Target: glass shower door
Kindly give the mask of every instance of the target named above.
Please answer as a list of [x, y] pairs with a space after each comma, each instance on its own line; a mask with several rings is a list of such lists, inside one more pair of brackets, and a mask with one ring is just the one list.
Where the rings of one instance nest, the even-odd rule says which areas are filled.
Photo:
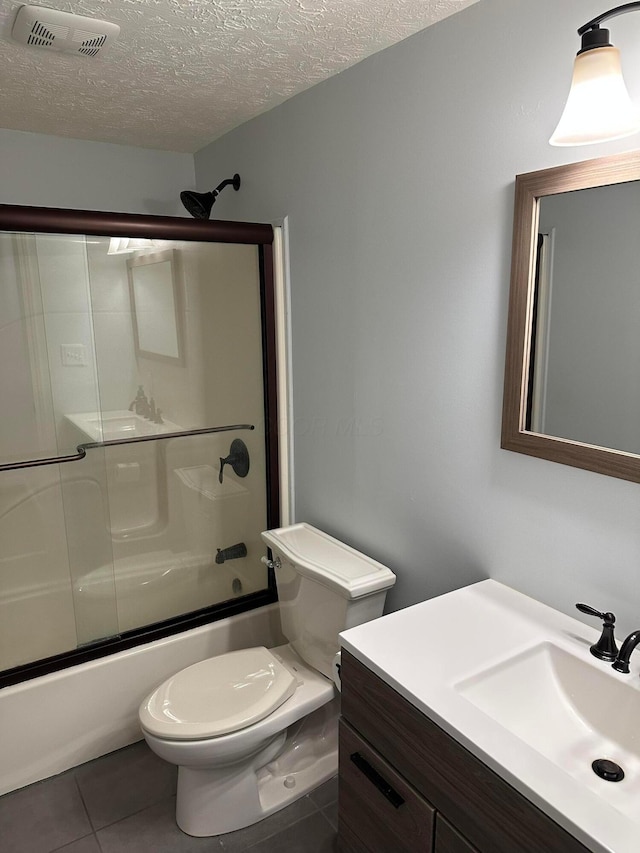
[[[0, 433], [0, 464], [17, 468], [0, 472], [0, 669], [4, 670], [63, 653], [83, 642], [83, 628], [77, 624], [74, 606], [74, 586], [83, 568], [77, 560], [77, 531], [83, 528], [83, 518], [77, 517], [72, 526], [65, 505], [73, 486], [68, 483], [68, 471], [62, 463], [20, 468], [20, 462], [59, 458], [76, 452], [74, 436], [68, 433], [65, 413], [75, 406], [100, 407], [93, 352], [86, 246], [84, 238], [42, 234], [1, 233], [0, 242], [2, 316], [0, 382], [4, 404]], [[110, 599], [92, 632], [113, 633], [117, 629], [113, 573], [105, 579], [110, 586]], [[91, 466], [94, 481], [105, 484], [104, 453], [97, 448], [82, 473], [84, 477]], [[100, 488], [96, 488], [79, 510], [83, 516], [91, 505], [93, 514], [102, 517], [107, 510]], [[93, 554], [103, 550], [103, 560], [110, 562], [109, 543], [104, 539], [93, 544]]]
[[0, 620], [0, 670], [24, 667], [34, 662], [62, 659], [78, 649], [115, 649], [274, 599], [273, 581], [261, 559], [266, 552], [259, 532], [277, 523], [277, 456], [274, 431], [273, 296], [263, 244], [180, 239], [189, 224], [176, 219], [177, 239], [122, 239], [98, 234], [0, 233], [0, 294], [5, 322], [0, 329], [0, 348], [5, 353], [0, 379], [8, 414], [0, 427], [0, 608], [9, 618]]
[[[119, 632], [123, 632], [240, 597], [267, 587], [267, 570], [259, 559], [264, 553], [259, 534], [267, 525], [261, 287], [257, 246], [157, 240], [154, 245], [125, 255], [109, 255], [110, 239], [98, 238], [88, 246], [98, 381], [102, 404], [101, 423], [104, 436], [156, 434], [157, 438], [105, 448], [107, 489]], [[76, 598], [77, 610], [98, 594], [100, 581], [88, 580]], [[220, 461], [234, 455], [231, 448], [245, 448], [247, 462], [244, 467]], [[220, 432], [198, 434], [199, 430], [238, 427]], [[179, 437], [161, 438], [165, 434], [187, 432]]]

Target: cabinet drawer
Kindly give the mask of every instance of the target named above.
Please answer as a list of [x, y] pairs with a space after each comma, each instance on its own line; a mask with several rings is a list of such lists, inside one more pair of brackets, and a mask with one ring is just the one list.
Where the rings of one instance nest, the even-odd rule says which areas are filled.
[[467, 842], [459, 832], [453, 827], [439, 814], [436, 817], [435, 848], [434, 853], [478, 853], [477, 849]]
[[339, 834], [341, 839], [341, 850], [347, 853], [432, 853], [435, 810], [393, 769], [390, 764], [347, 724], [340, 720]]
[[392, 688], [347, 652], [343, 650], [341, 676], [342, 687], [341, 706], [343, 718], [383, 754], [408, 782], [456, 827], [481, 853], [589, 853], [587, 848], [535, 806]]

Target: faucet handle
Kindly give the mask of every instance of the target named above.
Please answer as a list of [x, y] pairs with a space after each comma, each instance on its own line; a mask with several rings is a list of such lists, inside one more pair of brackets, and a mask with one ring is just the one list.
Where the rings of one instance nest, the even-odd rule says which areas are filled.
[[615, 616], [612, 612], [601, 612], [585, 604], [577, 603], [576, 608], [581, 612], [587, 615], [594, 616], [603, 620], [603, 628], [601, 636], [597, 643], [590, 647], [590, 651], [593, 656], [605, 661], [615, 661], [618, 651], [614, 636]]
[[219, 482], [223, 484], [223, 473], [225, 465], [229, 464], [237, 476], [243, 478], [247, 476], [250, 465], [250, 459], [247, 447], [241, 439], [234, 439], [231, 444], [229, 454], [226, 458], [220, 457]]
[[594, 616], [606, 621], [610, 621], [615, 625], [615, 615], [610, 612], [601, 612], [590, 606], [585, 604], [577, 603], [576, 608], [584, 614]]

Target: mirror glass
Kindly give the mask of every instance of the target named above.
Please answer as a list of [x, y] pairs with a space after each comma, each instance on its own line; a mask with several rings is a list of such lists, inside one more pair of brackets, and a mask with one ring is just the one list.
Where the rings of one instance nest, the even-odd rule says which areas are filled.
[[516, 200], [503, 419], [502, 447], [640, 482], [640, 243], [635, 232], [640, 206], [640, 154], [626, 154], [518, 176], [516, 180]]
[[180, 312], [177, 304], [180, 294], [176, 279], [178, 265], [175, 250], [142, 255], [128, 259], [127, 263], [129, 278], [134, 337], [137, 354], [151, 358], [170, 359], [181, 364], [182, 358]]
[[536, 276], [537, 291], [532, 344], [532, 385], [530, 429], [539, 433], [640, 454], [640, 240], [630, 238], [629, 227], [640, 213], [640, 181], [549, 196], [540, 200]]

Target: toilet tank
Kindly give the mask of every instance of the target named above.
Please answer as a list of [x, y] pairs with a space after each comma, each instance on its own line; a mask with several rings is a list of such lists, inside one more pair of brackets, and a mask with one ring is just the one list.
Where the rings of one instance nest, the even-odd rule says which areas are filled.
[[334, 658], [339, 649], [338, 633], [382, 615], [387, 590], [395, 583], [395, 575], [388, 568], [323, 532], [304, 522], [264, 532], [261, 537], [270, 547], [277, 567], [275, 571], [283, 633], [291, 645], [304, 661], [331, 679]]

